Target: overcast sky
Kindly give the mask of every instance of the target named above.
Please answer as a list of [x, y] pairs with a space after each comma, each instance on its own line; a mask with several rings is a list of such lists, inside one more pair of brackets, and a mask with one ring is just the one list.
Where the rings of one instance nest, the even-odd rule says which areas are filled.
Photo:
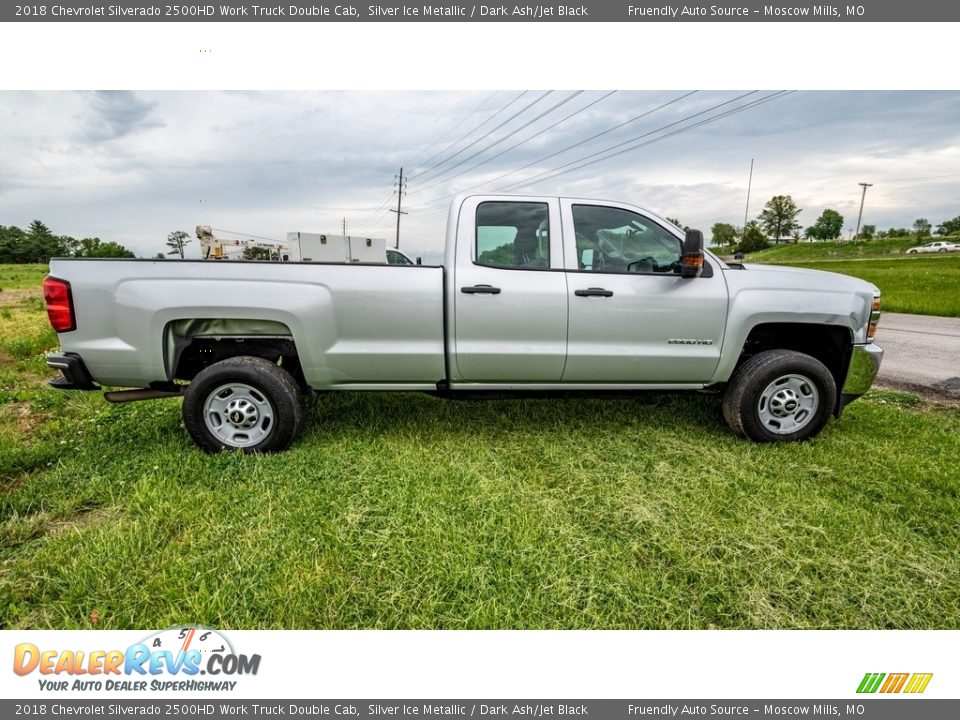
[[[708, 231], [713, 222], [743, 223], [750, 159], [755, 159], [750, 218], [775, 194], [791, 194], [803, 211], [798, 221], [810, 226], [825, 207], [839, 209], [849, 230], [856, 224], [862, 182], [870, 182], [863, 222], [881, 227], [908, 226], [920, 215], [935, 223], [960, 214], [960, 92], [795, 92], [714, 120], [718, 115], [770, 97], [771, 90], [744, 96], [747, 90], [725, 92], [568, 91], [438, 92], [110, 92], [0, 93], [0, 224], [24, 226], [41, 218], [55, 233], [117, 241], [148, 257], [163, 249], [167, 233], [178, 228], [193, 234], [196, 224], [278, 239], [291, 230], [338, 233], [345, 215], [349, 233], [393, 237], [394, 176], [402, 164], [409, 179], [401, 228], [401, 249], [435, 259], [442, 246], [447, 195], [465, 189], [606, 198], [634, 203]], [[566, 150], [600, 132], [601, 137]]]

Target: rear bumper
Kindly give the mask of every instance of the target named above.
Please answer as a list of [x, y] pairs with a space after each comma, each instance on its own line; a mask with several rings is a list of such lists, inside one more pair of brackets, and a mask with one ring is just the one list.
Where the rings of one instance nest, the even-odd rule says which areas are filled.
[[883, 349], [873, 343], [866, 345], [854, 345], [845, 381], [840, 394], [837, 411], [838, 416], [846, 406], [869, 390], [878, 372], [884, 353]]
[[61, 371], [62, 377], [51, 380], [49, 384], [56, 389], [69, 390], [96, 390], [101, 389], [94, 382], [81, 357], [75, 353], [48, 354], [46, 360], [47, 366]]

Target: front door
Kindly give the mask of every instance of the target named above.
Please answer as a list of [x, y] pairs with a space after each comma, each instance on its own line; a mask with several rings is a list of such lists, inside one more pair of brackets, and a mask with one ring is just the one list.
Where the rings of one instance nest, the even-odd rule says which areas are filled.
[[461, 206], [458, 224], [454, 294], [456, 365], [460, 381], [486, 383], [554, 383], [561, 381], [566, 351], [567, 329], [567, 290], [560, 233], [559, 201], [553, 200], [512, 198], [500, 200], [469, 198]]
[[727, 291], [720, 269], [709, 268], [713, 276], [683, 279], [675, 271], [680, 258], [681, 241], [657, 221], [627, 206], [616, 206], [587, 201], [562, 200], [561, 205], [568, 273], [569, 339], [563, 383], [677, 383], [709, 381], [718, 364], [726, 319]]

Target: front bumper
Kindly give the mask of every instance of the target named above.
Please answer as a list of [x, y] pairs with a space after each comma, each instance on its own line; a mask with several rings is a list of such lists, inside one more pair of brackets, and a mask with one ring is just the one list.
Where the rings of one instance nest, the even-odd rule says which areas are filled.
[[46, 355], [47, 366], [62, 371], [62, 377], [50, 380], [49, 384], [56, 389], [73, 390], [96, 390], [101, 389], [94, 382], [81, 357], [74, 353], [63, 353]]
[[883, 349], [872, 343], [865, 345], [854, 345], [845, 381], [840, 394], [837, 411], [838, 417], [845, 406], [865, 393], [871, 386], [878, 372], [884, 353]]

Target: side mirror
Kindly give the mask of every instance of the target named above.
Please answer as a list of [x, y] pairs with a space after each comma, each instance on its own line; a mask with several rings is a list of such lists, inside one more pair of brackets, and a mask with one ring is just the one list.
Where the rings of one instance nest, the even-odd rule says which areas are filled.
[[416, 259], [416, 265], [422, 265], [422, 258], [418, 256]]
[[682, 278], [694, 278], [699, 276], [702, 272], [704, 259], [703, 247], [704, 243], [702, 232], [698, 230], [688, 229], [686, 235], [682, 248], [682, 255], [680, 263], [680, 274]]
[[581, 269], [585, 269], [589, 268], [592, 269], [593, 265], [593, 261], [594, 251], [591, 247], [587, 249], [584, 249], [581, 253], [581, 260], [580, 258]]

